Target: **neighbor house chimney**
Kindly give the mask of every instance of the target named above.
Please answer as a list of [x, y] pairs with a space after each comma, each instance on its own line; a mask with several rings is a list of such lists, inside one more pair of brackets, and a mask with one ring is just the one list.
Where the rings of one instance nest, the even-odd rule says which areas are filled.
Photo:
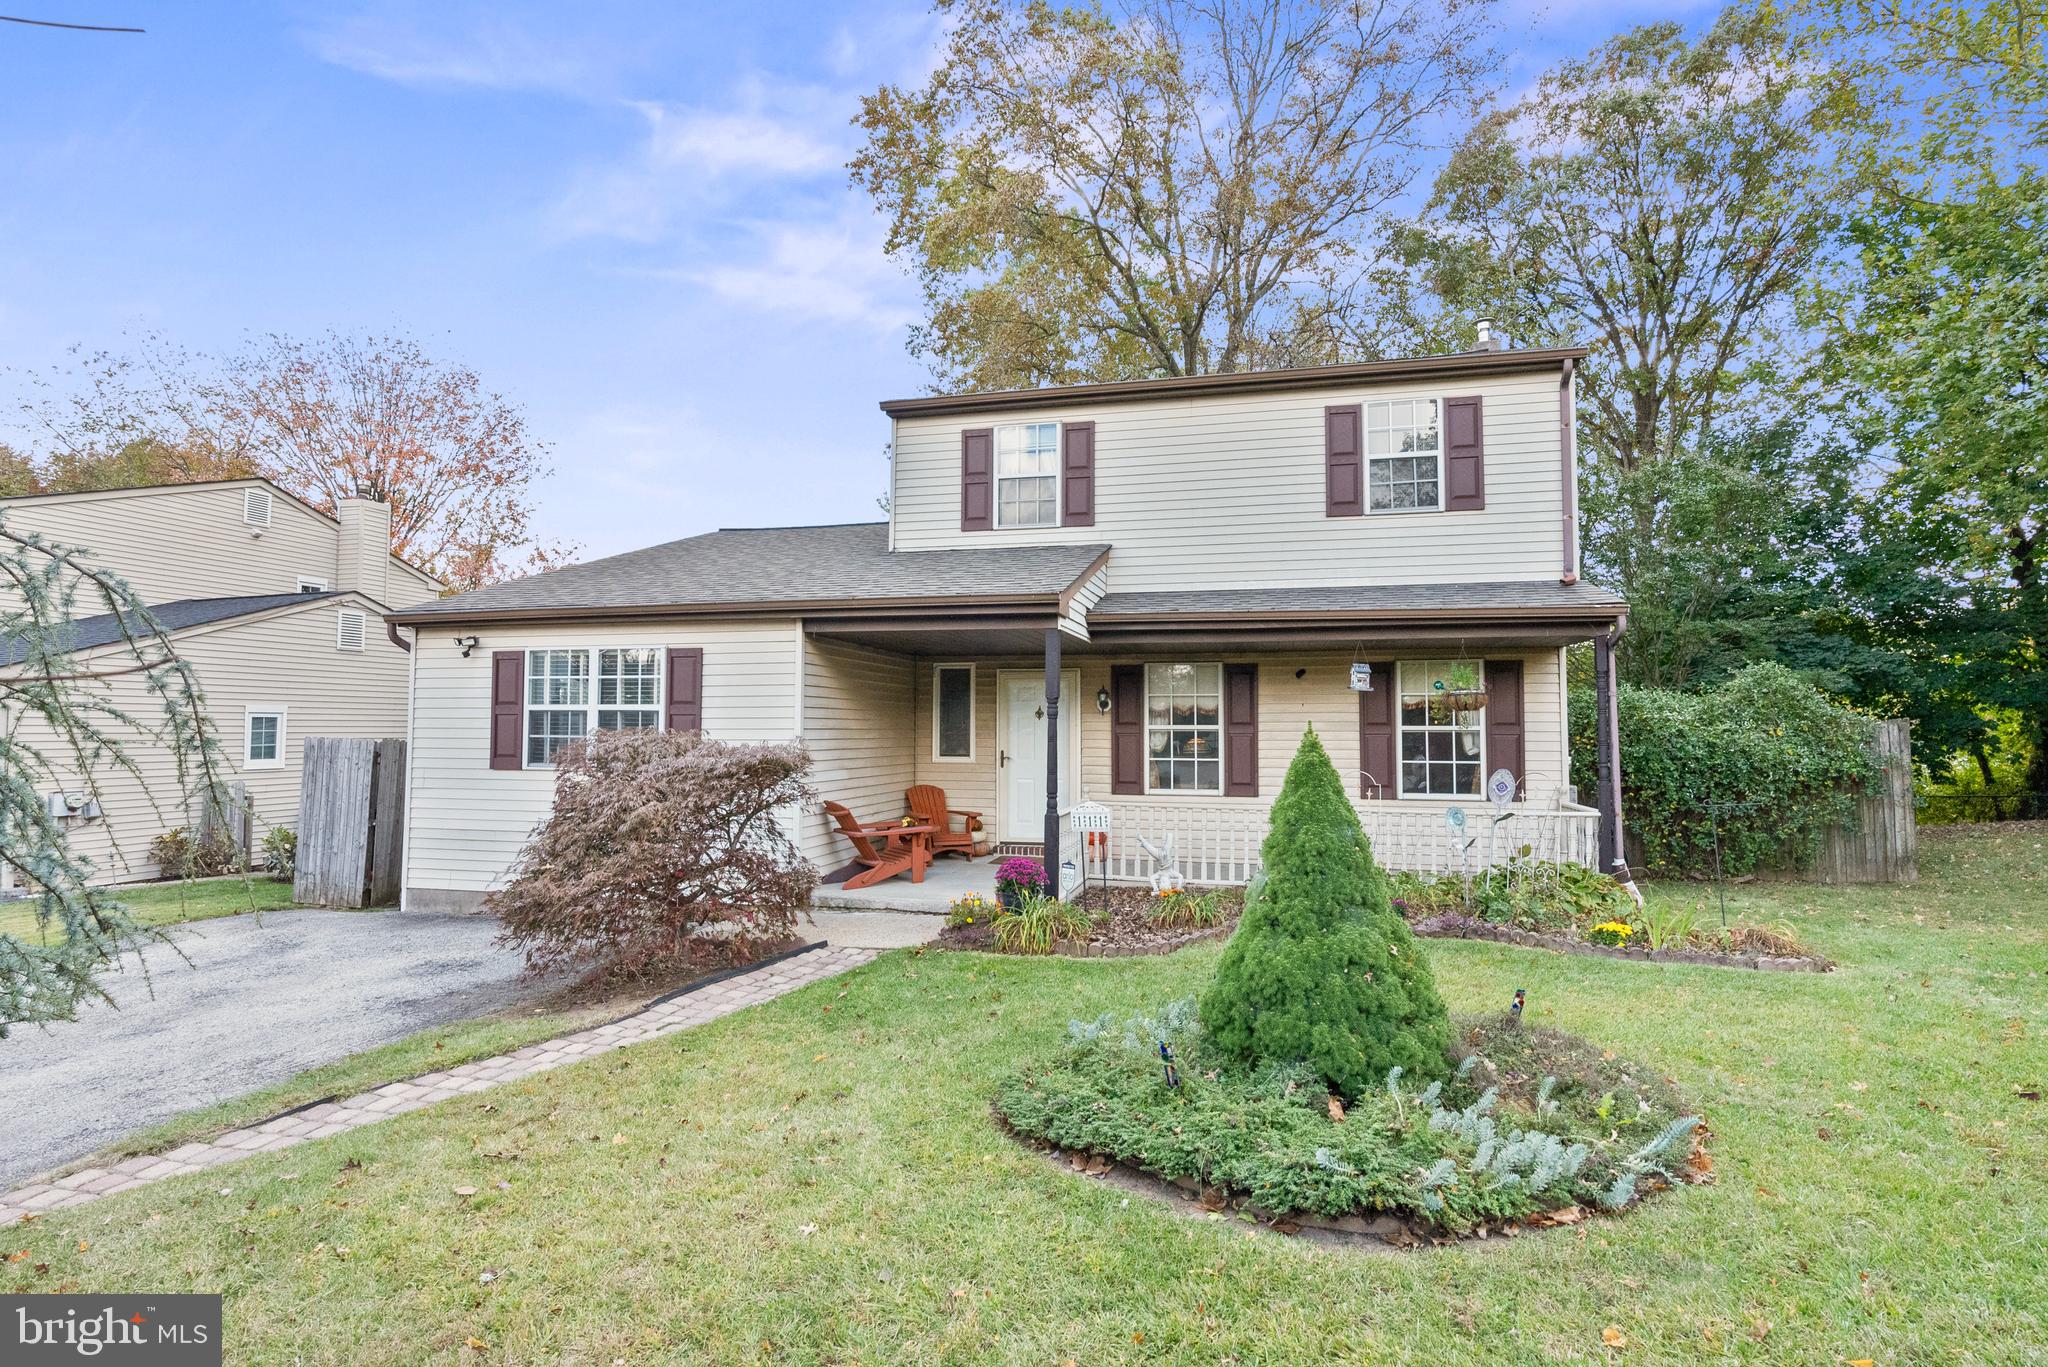
[[1493, 334], [1494, 321], [1489, 317], [1481, 317], [1476, 322], [1477, 342], [1477, 350], [1488, 351], [1498, 351], [1503, 349], [1503, 342]]
[[382, 603], [387, 602], [391, 547], [391, 511], [389, 505], [377, 499], [368, 485], [358, 484], [355, 495], [338, 500], [337, 514], [340, 525], [336, 586], [337, 590], [360, 592]]

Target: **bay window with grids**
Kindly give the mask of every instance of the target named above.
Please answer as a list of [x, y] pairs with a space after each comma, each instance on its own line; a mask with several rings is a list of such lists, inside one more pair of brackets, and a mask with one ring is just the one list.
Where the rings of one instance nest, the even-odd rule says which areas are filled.
[[995, 429], [995, 492], [997, 528], [1058, 526], [1059, 425], [1055, 423], [1001, 425]]
[[655, 648], [535, 649], [527, 652], [525, 736], [525, 763], [530, 766], [549, 766], [564, 745], [600, 730], [658, 729], [661, 723], [661, 651]]
[[1441, 509], [1441, 440], [1438, 405], [1434, 398], [1365, 403], [1362, 412], [1369, 512]]
[[1152, 793], [1183, 792], [1217, 794], [1222, 793], [1222, 669], [1220, 664], [1149, 664], [1145, 666], [1147, 791]]
[[1470, 700], [1469, 691], [1460, 691], [1453, 661], [1431, 661], [1403, 661], [1398, 665], [1399, 697], [1400, 794], [1404, 797], [1475, 797], [1480, 794], [1484, 767], [1484, 713], [1457, 703]]

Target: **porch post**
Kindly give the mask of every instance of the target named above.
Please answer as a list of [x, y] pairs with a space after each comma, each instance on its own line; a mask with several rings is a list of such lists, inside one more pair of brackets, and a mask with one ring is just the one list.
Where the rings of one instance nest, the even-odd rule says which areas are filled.
[[1599, 855], [1602, 872], [1613, 873], [1622, 857], [1623, 843], [1621, 824], [1619, 747], [1613, 652], [1618, 630], [1613, 630], [1595, 639], [1596, 743], [1597, 806], [1600, 814], [1599, 835]]
[[1044, 819], [1044, 866], [1051, 895], [1059, 896], [1060, 830], [1058, 790], [1060, 744], [1059, 719], [1061, 664], [1061, 631], [1056, 627], [1046, 629], [1044, 651], [1046, 731], [1047, 739], [1046, 772], [1046, 803]]

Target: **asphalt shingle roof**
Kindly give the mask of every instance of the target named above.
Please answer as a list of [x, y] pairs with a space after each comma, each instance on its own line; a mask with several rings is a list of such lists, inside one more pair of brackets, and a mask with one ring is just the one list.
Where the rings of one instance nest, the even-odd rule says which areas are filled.
[[589, 610], [706, 605], [766, 605], [847, 600], [1050, 597], [1065, 591], [1109, 548], [1105, 545], [1014, 546], [890, 553], [887, 522], [831, 526], [723, 530], [571, 566], [449, 597], [394, 613], [393, 617]]
[[[281, 606], [314, 602], [339, 596], [335, 591], [177, 600], [150, 606], [149, 611], [164, 629], [171, 632], [268, 611]], [[66, 646], [75, 652], [114, 644], [124, 638], [116, 614], [106, 613], [70, 622], [66, 635]], [[0, 664], [18, 664], [28, 655], [21, 636], [0, 637]], [[131, 634], [134, 629], [134, 617], [129, 617]]]
[[[1584, 582], [1568, 585], [1552, 580], [1335, 587], [1263, 588], [1108, 593], [1089, 611], [1091, 620], [1126, 615], [1327, 612], [1422, 612], [1452, 610], [1585, 610], [1590, 614], [1604, 614], [1626, 607], [1623, 600], [1609, 591]], [[1116, 573], [1112, 562], [1111, 584]]]

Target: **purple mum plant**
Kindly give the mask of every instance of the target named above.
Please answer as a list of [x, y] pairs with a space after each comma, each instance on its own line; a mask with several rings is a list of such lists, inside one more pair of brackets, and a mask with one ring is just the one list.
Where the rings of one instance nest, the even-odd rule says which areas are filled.
[[1025, 857], [1011, 857], [1002, 861], [996, 868], [996, 881], [999, 888], [1006, 884], [1010, 885], [1020, 892], [1033, 892], [1043, 890], [1048, 883], [1041, 861]]

